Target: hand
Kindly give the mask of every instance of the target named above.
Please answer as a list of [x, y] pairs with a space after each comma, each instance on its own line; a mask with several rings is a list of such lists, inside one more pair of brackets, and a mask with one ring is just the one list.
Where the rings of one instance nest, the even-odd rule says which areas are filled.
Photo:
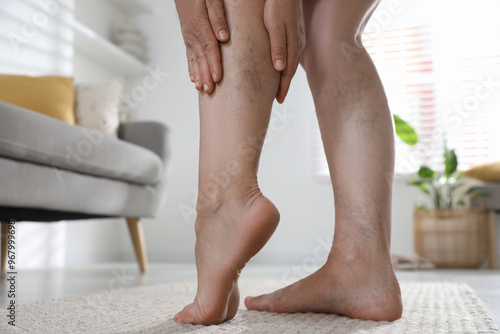
[[303, 17], [302, 0], [267, 0], [264, 9], [264, 22], [270, 36], [271, 46], [271, 50], [273, 65], [276, 70], [281, 72], [281, 76], [279, 89], [276, 98], [279, 103], [283, 103], [288, 91], [293, 77], [298, 66], [300, 57], [305, 45], [305, 31]]
[[225, 42], [229, 40], [229, 31], [223, 8], [223, 0], [175, 0], [176, 6], [180, 20], [182, 32], [185, 44], [190, 78], [195, 84], [196, 89], [201, 90], [210, 95], [214, 90], [215, 84], [222, 79], [222, 66], [219, 46], [219, 42]]

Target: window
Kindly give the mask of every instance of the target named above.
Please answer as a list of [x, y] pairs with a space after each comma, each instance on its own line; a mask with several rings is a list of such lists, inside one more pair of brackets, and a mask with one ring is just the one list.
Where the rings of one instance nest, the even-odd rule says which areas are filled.
[[[489, 0], [482, 0], [472, 3], [446, 1], [441, 7], [432, 6], [433, 11], [426, 10], [415, 16], [402, 13], [400, 23], [389, 26], [382, 30], [367, 30], [363, 36], [363, 42], [378, 70], [388, 97], [391, 111], [404, 119], [414, 127], [419, 136], [419, 143], [414, 147], [409, 147], [396, 138], [396, 174], [407, 174], [416, 172], [422, 163], [438, 170], [442, 169], [444, 143], [457, 151], [460, 169], [464, 170], [475, 164], [500, 158], [500, 132], [497, 128], [500, 112], [500, 44], [496, 43], [500, 38], [500, 28], [493, 13], [498, 13], [499, 4]], [[315, 146], [315, 174], [323, 179], [329, 175], [319, 134], [316, 130]], [[403, 1], [402, 5], [408, 12], [419, 6], [426, 6], [426, 2]], [[448, 10], [453, 7], [453, 14]]]

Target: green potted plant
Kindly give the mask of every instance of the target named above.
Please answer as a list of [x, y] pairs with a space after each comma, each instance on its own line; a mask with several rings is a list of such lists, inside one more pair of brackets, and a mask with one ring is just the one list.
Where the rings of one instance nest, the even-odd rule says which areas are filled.
[[397, 136], [404, 142], [410, 146], [414, 146], [418, 141], [418, 137], [413, 128], [397, 115], [393, 115], [394, 122], [395, 124], [395, 128]]
[[[472, 187], [466, 188], [466, 184], [462, 179], [465, 172], [457, 170], [458, 164], [458, 160], [454, 150], [449, 150], [445, 144], [444, 162], [445, 160], [444, 172], [438, 173], [426, 166], [421, 166], [416, 177], [411, 180], [410, 185], [416, 186], [427, 195], [431, 196], [433, 204], [435, 209], [461, 207], [465, 207], [467, 197], [471, 195], [482, 196], [487, 196], [487, 194], [477, 191]], [[419, 204], [415, 209], [425, 209], [425, 205]]]
[[414, 233], [415, 249], [418, 254], [432, 261], [437, 267], [460, 268], [476, 268], [481, 265], [484, 259], [484, 225], [486, 221], [486, 214], [483, 208], [466, 208], [466, 199], [472, 196], [482, 197], [489, 194], [479, 192], [467, 186], [463, 178], [464, 173], [457, 170], [458, 162], [457, 156], [454, 150], [449, 150], [445, 144], [444, 163], [444, 171], [438, 173], [426, 166], [421, 166], [416, 177], [411, 180], [410, 185], [416, 186], [432, 199], [433, 207], [429, 208], [425, 205], [420, 203], [415, 207], [414, 216]]

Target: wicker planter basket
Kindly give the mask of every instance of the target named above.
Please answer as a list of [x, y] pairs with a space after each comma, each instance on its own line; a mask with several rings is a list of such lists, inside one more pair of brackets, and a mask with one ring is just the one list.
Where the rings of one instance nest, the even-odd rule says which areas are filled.
[[439, 268], [476, 268], [482, 265], [485, 259], [485, 235], [487, 218], [487, 214], [483, 208], [477, 209], [454, 208], [452, 209], [414, 210], [414, 236], [415, 250], [417, 254], [430, 260]]

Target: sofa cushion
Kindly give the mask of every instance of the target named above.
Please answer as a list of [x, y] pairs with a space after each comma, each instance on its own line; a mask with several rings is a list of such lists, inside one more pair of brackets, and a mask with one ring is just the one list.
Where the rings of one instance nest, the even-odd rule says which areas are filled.
[[120, 121], [120, 101], [123, 90], [124, 81], [123, 78], [118, 78], [106, 83], [100, 84], [77, 84], [75, 88], [76, 92], [75, 115], [77, 124], [89, 129], [101, 131], [102, 133], [117, 137], [117, 133]]
[[62, 120], [71, 124], [75, 124], [74, 110], [74, 95], [73, 78], [68, 77], [52, 76], [34, 77], [15, 75], [0, 75], [0, 100], [10, 103]]
[[163, 191], [162, 181], [157, 185], [143, 185], [66, 171], [63, 182], [58, 182], [58, 178], [51, 167], [13, 160], [0, 157], [0, 206], [40, 209], [119, 217], [150, 217], [155, 216], [159, 209]]
[[161, 179], [163, 172], [163, 165], [161, 159], [154, 153], [148, 149], [107, 136], [99, 132], [68, 124], [44, 115], [0, 101], [0, 156], [53, 167], [54, 172], [60, 182], [64, 182], [64, 171], [68, 170], [84, 174], [116, 179], [141, 184], [155, 184]]
[[469, 169], [465, 172], [465, 175], [471, 178], [487, 182], [500, 182], [500, 161], [495, 161], [493, 162], [489, 162], [480, 164], [473, 167]]

